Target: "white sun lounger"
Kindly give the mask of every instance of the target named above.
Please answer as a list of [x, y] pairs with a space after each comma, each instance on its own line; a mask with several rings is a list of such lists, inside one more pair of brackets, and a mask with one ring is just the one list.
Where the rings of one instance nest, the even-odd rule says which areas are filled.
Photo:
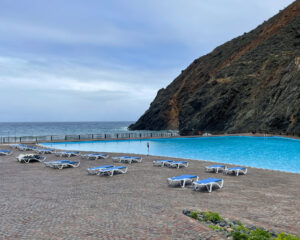
[[54, 152], [54, 150], [52, 149], [35, 149], [34, 151], [37, 153], [46, 154], [50, 154]]
[[180, 184], [180, 185], [183, 189], [187, 183], [191, 183], [198, 180], [198, 176], [194, 175], [183, 175], [179, 176], [173, 177], [167, 179], [168, 184], [171, 185], [176, 185]]
[[173, 160], [156, 160], [154, 161], [153, 162], [153, 166], [160, 166], [161, 167], [169, 165], [172, 161], [173, 163]]
[[178, 168], [183, 167], [188, 167], [188, 162], [186, 161], [173, 161], [169, 163], [166, 164], [170, 167], [174, 167]]
[[13, 153], [9, 150], [0, 150], [0, 155], [4, 155], [7, 156], [12, 154]]
[[61, 169], [68, 167], [78, 167], [80, 166], [80, 162], [78, 161], [61, 160], [60, 160], [58, 161], [54, 161], [44, 162], [45, 166], [48, 167], [54, 168]]
[[21, 151], [31, 151], [36, 149], [38, 147], [34, 146], [30, 146], [21, 144], [18, 146], [16, 146], [17, 149]]
[[113, 161], [117, 162], [130, 163], [130, 164], [134, 162], [138, 162], [138, 163], [142, 162], [142, 157], [138, 157], [126, 156], [117, 156], [119, 157], [115, 157], [111, 158], [113, 159]]
[[232, 168], [227, 168], [224, 170], [224, 174], [229, 174], [233, 173], [237, 176], [239, 176], [240, 173], [243, 173], [245, 175], [247, 172], [247, 168], [243, 167], [230, 167]]
[[34, 161], [43, 162], [46, 158], [47, 157], [37, 154], [20, 154], [17, 158], [18, 161], [22, 163], [28, 163], [32, 161]]
[[92, 167], [87, 169], [88, 174], [95, 175], [97, 174], [98, 175], [100, 174], [100, 170], [106, 168], [111, 168], [115, 166], [111, 165], [101, 165], [103, 166]]
[[226, 167], [225, 165], [212, 165], [210, 166], [206, 166], [205, 169], [207, 172], [214, 172], [218, 173], [220, 169], [221, 170], [224, 171]]
[[196, 181], [192, 183], [192, 187], [197, 191], [201, 189], [202, 187], [206, 187], [208, 191], [208, 192], [212, 192], [213, 187], [216, 186], [220, 188], [224, 187], [223, 186], [223, 179], [211, 178], [207, 178], [202, 180]]
[[123, 174], [127, 172], [128, 168], [124, 166], [114, 166], [116, 167], [107, 168], [103, 168], [99, 170], [99, 174], [97, 175], [105, 175], [112, 176], [116, 173], [118, 173]]
[[9, 146], [12, 148], [18, 148], [20, 146], [27, 146], [23, 144], [10, 144]]
[[76, 156], [80, 153], [79, 152], [69, 151], [64, 151], [62, 152], [56, 152], [55, 155], [61, 157], [69, 157]]
[[93, 160], [102, 159], [108, 158], [109, 155], [105, 154], [95, 153], [90, 153], [86, 154], [82, 154], [81, 157], [81, 158], [85, 158], [89, 160]]

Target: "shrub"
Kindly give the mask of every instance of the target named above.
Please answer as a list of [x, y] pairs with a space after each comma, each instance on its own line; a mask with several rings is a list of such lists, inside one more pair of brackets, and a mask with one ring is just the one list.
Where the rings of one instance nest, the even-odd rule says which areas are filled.
[[191, 211], [190, 213], [190, 217], [196, 219], [197, 219], [198, 214], [197, 213], [196, 211]]
[[240, 222], [239, 226], [235, 227], [234, 229], [240, 232], [249, 232], [249, 229], [242, 224]]
[[296, 237], [298, 236], [288, 234], [284, 234], [283, 232], [279, 234], [278, 234], [277, 238], [274, 238], [274, 240], [300, 240], [300, 238]]
[[270, 240], [271, 238], [271, 234], [268, 232], [262, 229], [258, 228], [258, 229], [251, 231], [248, 239], [251, 240]]
[[215, 225], [211, 225], [211, 223], [208, 227], [214, 230], [222, 230], [223, 228], [219, 226]]
[[239, 232], [240, 231], [235, 231], [237, 232], [233, 232], [232, 236], [233, 240], [248, 240], [249, 238], [247, 234]]
[[205, 213], [205, 217], [207, 221], [215, 222], [223, 220], [218, 213], [214, 212], [211, 212], [209, 211]]

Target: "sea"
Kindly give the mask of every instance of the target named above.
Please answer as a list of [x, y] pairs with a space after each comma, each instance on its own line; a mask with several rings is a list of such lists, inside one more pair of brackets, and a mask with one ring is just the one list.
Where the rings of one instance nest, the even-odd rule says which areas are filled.
[[90, 134], [113, 133], [123, 133], [138, 132], [136, 131], [129, 131], [128, 126], [134, 122], [130, 121], [100, 121], [98, 122], [9, 122], [11, 123], [5, 122], [0, 123], [0, 137], [5, 137], [36, 136], [59, 135], [69, 135]]

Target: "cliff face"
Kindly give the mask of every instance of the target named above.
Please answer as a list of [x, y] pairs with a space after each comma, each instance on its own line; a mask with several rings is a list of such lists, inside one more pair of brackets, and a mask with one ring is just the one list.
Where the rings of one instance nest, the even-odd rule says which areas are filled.
[[165, 89], [159, 90], [156, 97], [148, 109], [135, 124], [130, 125], [130, 129], [147, 129], [151, 130], [178, 129], [183, 133], [189, 134], [199, 131], [207, 131], [215, 133], [234, 132], [267, 131], [293, 133], [300, 133], [300, 0], [297, 0], [285, 9], [253, 30], [218, 47], [208, 54], [197, 59], [189, 66]]

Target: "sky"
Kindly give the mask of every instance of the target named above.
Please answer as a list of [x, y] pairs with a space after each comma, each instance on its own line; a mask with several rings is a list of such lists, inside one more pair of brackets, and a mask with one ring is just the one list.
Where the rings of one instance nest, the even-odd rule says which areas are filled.
[[208, 53], [221, 44], [251, 30], [293, 2], [292, 0], [180, 0], [83, 0], [0, 0], [0, 122], [52, 121], [136, 121], [148, 108], [158, 90], [167, 86], [196, 58]]

